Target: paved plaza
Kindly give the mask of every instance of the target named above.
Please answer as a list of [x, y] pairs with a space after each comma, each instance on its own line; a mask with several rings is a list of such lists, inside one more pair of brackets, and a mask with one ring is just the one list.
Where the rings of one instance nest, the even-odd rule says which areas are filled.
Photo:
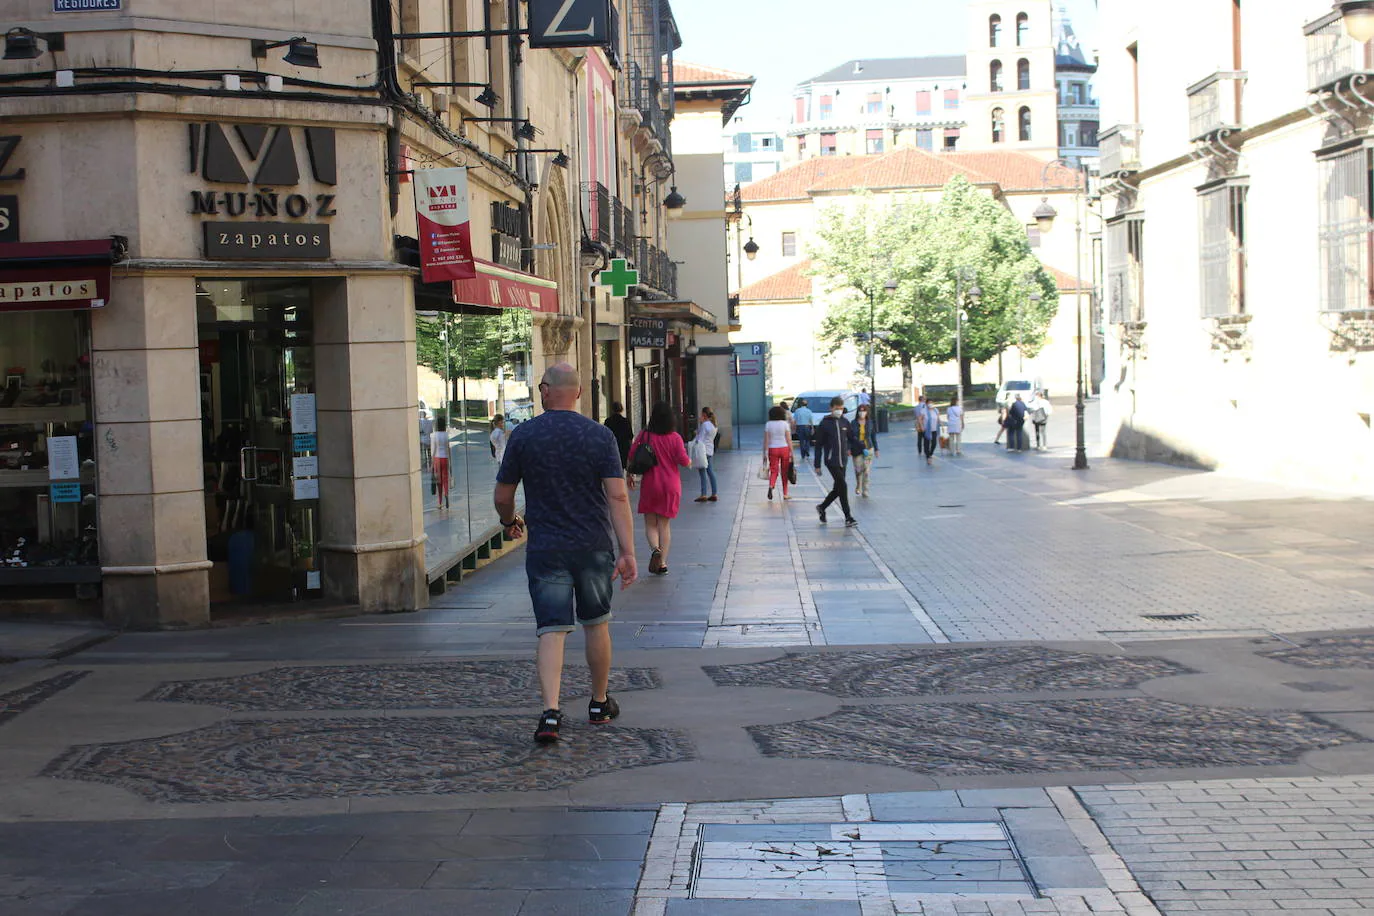
[[986, 416], [976, 416], [964, 458], [917, 461], [912, 434], [896, 429], [884, 440], [870, 499], [854, 500], [859, 529], [816, 519], [822, 483], [806, 468], [790, 501], [768, 500], [754, 453], [720, 455], [721, 502], [695, 505], [696, 474], [688, 474], [667, 577], [646, 579], [616, 599], [614, 691], [625, 711], [613, 726], [592, 730], [581, 715], [588, 672], [577, 663], [566, 671], [564, 740], [546, 749], [529, 741], [538, 704], [521, 548], [467, 577], [424, 612], [186, 633], [109, 634], [92, 627], [4, 623], [0, 631], [0, 910], [3, 914], [334, 913], [614, 914], [618, 916], [914, 914], [1374, 912], [1374, 525], [1367, 501], [1095, 456], [1089, 473], [1070, 472], [1071, 448], [1015, 455], [993, 446]]

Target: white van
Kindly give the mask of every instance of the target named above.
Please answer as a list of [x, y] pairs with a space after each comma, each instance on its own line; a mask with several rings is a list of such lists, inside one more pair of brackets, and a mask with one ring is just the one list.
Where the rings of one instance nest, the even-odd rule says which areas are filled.
[[1010, 378], [1005, 380], [999, 388], [996, 395], [996, 402], [999, 407], [1009, 408], [1018, 394], [1024, 402], [1029, 402], [1037, 390], [1043, 390], [1043, 384], [1039, 378]]

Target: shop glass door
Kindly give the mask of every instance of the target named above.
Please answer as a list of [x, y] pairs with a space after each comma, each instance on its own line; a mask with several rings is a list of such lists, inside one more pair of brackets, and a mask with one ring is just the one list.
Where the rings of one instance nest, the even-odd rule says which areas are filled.
[[211, 577], [211, 602], [284, 602], [321, 595], [318, 549], [319, 515], [318, 447], [315, 400], [316, 381], [311, 288], [307, 280], [203, 280], [198, 282], [197, 299], [200, 333], [201, 388], [208, 555], [214, 565]]

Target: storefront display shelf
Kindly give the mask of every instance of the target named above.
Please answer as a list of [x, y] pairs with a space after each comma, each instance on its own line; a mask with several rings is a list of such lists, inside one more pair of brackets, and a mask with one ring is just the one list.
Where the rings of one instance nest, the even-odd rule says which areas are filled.
[[40, 423], [77, 424], [84, 422], [87, 417], [87, 407], [81, 403], [76, 405], [0, 408], [0, 425]]
[[101, 582], [102, 572], [100, 566], [55, 566], [33, 567], [10, 567], [0, 566], [0, 586], [85, 584]]

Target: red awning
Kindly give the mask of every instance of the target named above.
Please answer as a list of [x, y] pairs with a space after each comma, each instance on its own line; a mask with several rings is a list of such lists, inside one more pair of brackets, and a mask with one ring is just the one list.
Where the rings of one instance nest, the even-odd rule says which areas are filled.
[[109, 302], [111, 282], [111, 266], [123, 251], [122, 240], [107, 239], [51, 242], [0, 243], [0, 311], [75, 310], [101, 308]]
[[522, 308], [535, 312], [556, 313], [560, 312], [558, 286], [554, 281], [479, 259], [475, 259], [478, 275], [475, 279], [453, 281], [454, 303], [495, 308]]

